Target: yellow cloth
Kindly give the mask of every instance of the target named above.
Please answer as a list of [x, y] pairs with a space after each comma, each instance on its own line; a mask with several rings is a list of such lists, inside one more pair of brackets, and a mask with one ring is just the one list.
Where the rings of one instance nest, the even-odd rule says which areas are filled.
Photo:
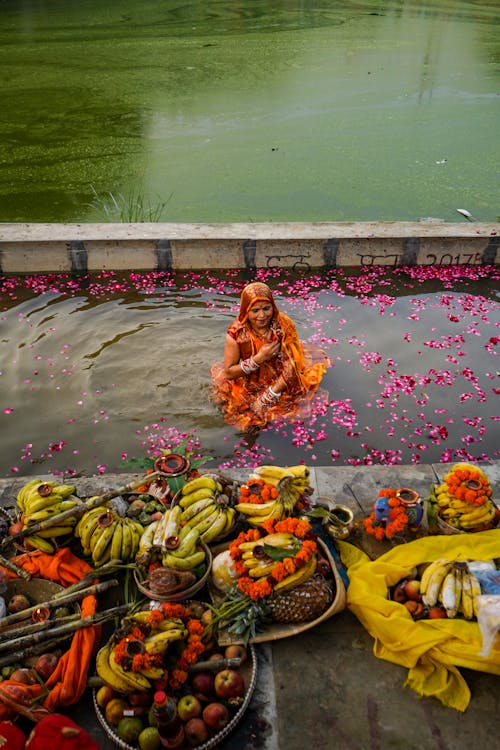
[[388, 599], [388, 588], [407, 576], [417, 564], [443, 557], [455, 560], [489, 560], [500, 556], [500, 529], [483, 532], [445, 536], [428, 536], [396, 547], [373, 561], [363, 552], [347, 542], [338, 542], [342, 561], [347, 568], [349, 583], [347, 594], [347, 605], [375, 640], [373, 653], [379, 658], [407, 667], [409, 671], [406, 684], [420, 695], [436, 697], [446, 706], [465, 711], [470, 701], [470, 691], [457, 666], [500, 675], [500, 643], [497, 637], [488, 657], [480, 656], [482, 637], [478, 623], [457, 619], [414, 620], [403, 605]]

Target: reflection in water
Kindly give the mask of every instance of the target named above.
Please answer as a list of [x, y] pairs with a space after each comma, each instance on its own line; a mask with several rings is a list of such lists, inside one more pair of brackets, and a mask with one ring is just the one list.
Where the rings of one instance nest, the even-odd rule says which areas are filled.
[[79, 283], [58, 276], [2, 280], [2, 367], [0, 375], [0, 427], [2, 438], [0, 477], [18, 470], [23, 476], [65, 469], [94, 472], [102, 466], [111, 472], [122, 467], [122, 454], [138, 458], [166, 445], [173, 436], [194, 431], [202, 449], [218, 464], [241, 466], [253, 461], [319, 465], [357, 463], [427, 463], [465, 458], [499, 458], [494, 401], [498, 392], [494, 358], [499, 344], [498, 286], [499, 268], [471, 267], [441, 269], [442, 282], [430, 282], [435, 269], [429, 266], [406, 271], [384, 267], [362, 269], [350, 275], [340, 269], [323, 277], [270, 270], [259, 274], [276, 291], [280, 307], [294, 319], [301, 338], [325, 349], [333, 363], [322, 382], [330, 401], [318, 401], [310, 418], [293, 424], [275, 425], [263, 431], [249, 444], [224, 422], [211, 400], [210, 366], [222, 357], [226, 328], [237, 310], [244, 273], [209, 274], [202, 280], [194, 274], [102, 274]]
[[226, 221], [418, 219], [429, 215], [460, 222], [454, 209], [464, 206], [482, 220], [496, 219], [498, 201], [495, 195], [498, 115], [498, 3], [453, 0], [360, 2], [242, 0], [238, 2], [126, 0], [120, 2], [4, 0], [0, 20], [0, 58], [3, 74], [3, 104], [0, 116], [0, 221], [110, 221], [93, 204], [93, 192], [138, 195], [161, 203], [173, 193], [162, 218], [169, 221]]

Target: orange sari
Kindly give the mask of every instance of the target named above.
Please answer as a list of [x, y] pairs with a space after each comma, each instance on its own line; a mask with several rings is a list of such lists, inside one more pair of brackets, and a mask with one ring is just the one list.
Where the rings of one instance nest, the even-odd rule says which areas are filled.
[[[241, 359], [246, 359], [256, 354], [265, 343], [252, 328], [248, 321], [248, 313], [255, 303], [265, 301], [271, 303], [274, 311], [269, 331], [282, 342], [280, 353], [271, 360], [266, 361], [257, 370], [232, 380], [226, 377], [222, 361], [214, 364], [211, 369], [214, 402], [223, 410], [225, 421], [244, 432], [254, 427], [264, 427], [267, 423], [283, 418], [292, 420], [306, 415], [323, 376], [331, 362], [323, 351], [315, 347], [301, 343], [294, 323], [288, 316], [278, 310], [270, 288], [262, 282], [255, 282], [246, 286], [242, 292], [238, 317], [228, 328], [227, 334], [238, 343]], [[281, 375], [288, 386], [277, 403], [262, 407], [259, 398]]]

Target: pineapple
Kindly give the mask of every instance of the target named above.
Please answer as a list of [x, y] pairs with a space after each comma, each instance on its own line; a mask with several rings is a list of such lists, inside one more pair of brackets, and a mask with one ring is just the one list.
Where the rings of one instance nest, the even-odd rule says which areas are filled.
[[303, 583], [289, 590], [279, 593], [275, 593], [266, 599], [272, 619], [277, 622], [290, 623], [308, 622], [317, 618], [326, 610], [333, 600], [333, 592], [332, 587], [321, 574], [314, 574]]

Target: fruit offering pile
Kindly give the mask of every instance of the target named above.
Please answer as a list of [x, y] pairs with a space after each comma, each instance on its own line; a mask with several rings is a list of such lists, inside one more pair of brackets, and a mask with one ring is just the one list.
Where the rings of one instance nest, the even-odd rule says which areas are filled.
[[192, 602], [187, 605], [165, 603], [156, 609], [141, 611], [122, 619], [120, 627], [97, 654], [97, 672], [104, 685], [95, 691], [95, 701], [100, 711], [100, 720], [105, 722], [121, 740], [142, 750], [159, 747], [159, 736], [153, 709], [154, 696], [159, 690], [175, 696], [183, 740], [182, 747], [194, 747], [202, 744], [225, 728], [242, 706], [248, 686], [249, 650], [241, 646], [229, 646], [221, 651], [213, 639], [204, 635], [211, 612], [202, 603]]
[[392, 599], [406, 607], [414, 619], [462, 618], [466, 620], [477, 620], [478, 608], [478, 597], [482, 595], [481, 584], [474, 572], [475, 561], [459, 561], [440, 558], [432, 562], [423, 564], [416, 569], [413, 575], [398, 582], [390, 593]]
[[254, 526], [262, 526], [266, 520], [280, 520], [302, 511], [307, 505], [307, 499], [313, 492], [310, 482], [310, 472], [307, 466], [301, 465], [286, 467], [272, 465], [257, 466], [249, 477], [248, 481], [241, 486], [239, 502], [235, 507], [237, 511], [244, 515], [248, 523]]
[[493, 501], [491, 487], [488, 477], [480, 467], [465, 462], [461, 462], [454, 465], [444, 476], [441, 484], [431, 487], [430, 502], [434, 506], [439, 518], [454, 529], [465, 532], [474, 532], [488, 530], [496, 526], [500, 518], [500, 510]]

